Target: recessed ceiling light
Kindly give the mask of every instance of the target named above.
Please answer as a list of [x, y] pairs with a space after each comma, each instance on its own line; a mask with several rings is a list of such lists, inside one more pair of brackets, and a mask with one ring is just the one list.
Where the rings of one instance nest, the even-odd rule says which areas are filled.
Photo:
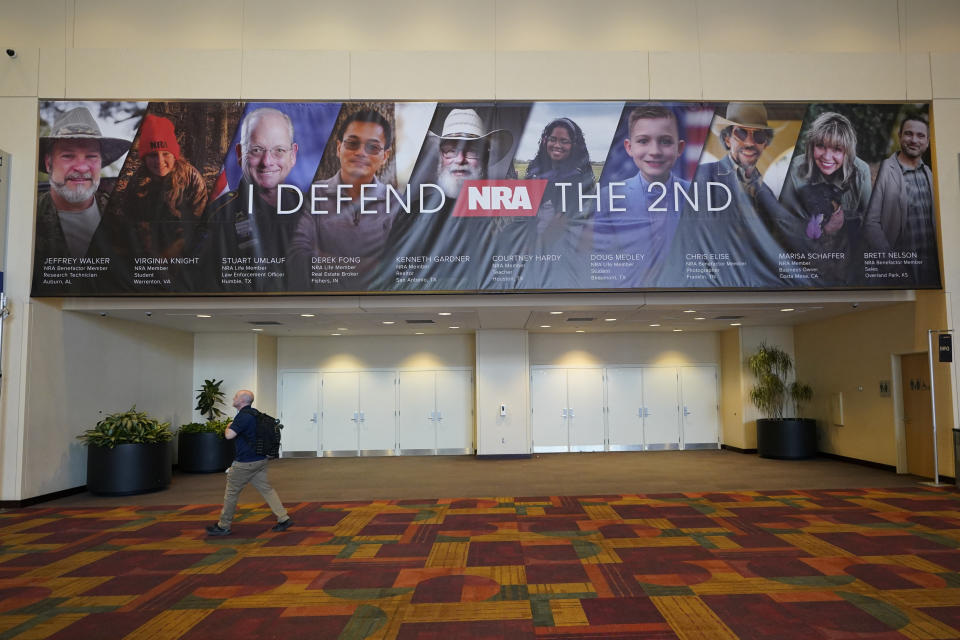
[[704, 320], [707, 318], [703, 317], [695, 317], [694, 320]]
[[688, 309], [683, 311], [685, 313], [696, 313], [696, 311], [692, 309]]
[[447, 328], [452, 329], [460, 329], [460, 326], [450, 326]]
[[675, 332], [681, 332], [684, 330], [682, 329], [676, 328], [671, 331]]
[[197, 314], [196, 317], [199, 318], [211, 318], [212, 316], [208, 314]]
[[415, 332], [415, 335], [424, 335], [424, 332]]
[[608, 322], [612, 322], [618, 320], [615, 318], [604, 318], [604, 321]]
[[339, 327], [338, 326], [337, 331], [347, 331], [348, 329], [349, 328]]
[[387, 325], [391, 325], [395, 324], [395, 321], [382, 321], [382, 324]]
[[450, 312], [438, 312], [438, 315], [443, 316], [449, 316], [453, 314]]
[[730, 326], [741, 326], [741, 323], [737, 322], [733, 323], [730, 323]]
[[659, 323], [652, 323], [648, 326], [653, 327], [659, 327], [662, 325]]
[[585, 333], [585, 330], [579, 329], [580, 330], [576, 330], [576, 333]]
[[343, 334], [337, 333], [332, 333], [331, 336], [339, 336]]
[[560, 315], [564, 312], [560, 311], [550, 311], [549, 313], [552, 315]]
[[782, 312], [791, 312], [796, 310], [793, 308], [783, 308], [779, 310]]
[[258, 332], [262, 332], [264, 330], [261, 328], [253, 328], [252, 331]]
[[551, 328], [551, 325], [540, 325], [540, 328]]
[[315, 314], [305, 313], [299, 315], [302, 317], [308, 318], [315, 317]]

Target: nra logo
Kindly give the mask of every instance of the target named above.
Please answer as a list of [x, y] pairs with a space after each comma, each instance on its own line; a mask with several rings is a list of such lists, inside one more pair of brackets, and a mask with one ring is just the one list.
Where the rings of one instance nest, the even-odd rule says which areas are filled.
[[464, 182], [452, 214], [455, 217], [535, 216], [539, 208], [547, 184], [547, 180], [469, 180]]

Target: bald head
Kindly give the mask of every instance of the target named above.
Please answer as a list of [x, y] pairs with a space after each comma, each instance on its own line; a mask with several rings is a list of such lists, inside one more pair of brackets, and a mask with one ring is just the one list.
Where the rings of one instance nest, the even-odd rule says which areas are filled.
[[246, 389], [237, 391], [233, 399], [233, 407], [238, 410], [251, 405], [254, 399], [254, 395], [252, 391]]

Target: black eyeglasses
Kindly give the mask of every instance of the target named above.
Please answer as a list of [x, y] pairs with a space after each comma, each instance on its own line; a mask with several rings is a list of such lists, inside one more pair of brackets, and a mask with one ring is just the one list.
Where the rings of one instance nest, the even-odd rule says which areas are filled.
[[773, 138], [773, 131], [769, 129], [753, 129], [738, 127], [734, 127], [732, 131], [733, 135], [740, 141], [745, 142], [750, 136], [755, 144], [762, 145], [768, 143]]
[[357, 138], [350, 137], [342, 141], [342, 143], [348, 150], [355, 151], [363, 147], [364, 151], [369, 155], [379, 155], [384, 149], [384, 147], [375, 141], [371, 140], [364, 142]]

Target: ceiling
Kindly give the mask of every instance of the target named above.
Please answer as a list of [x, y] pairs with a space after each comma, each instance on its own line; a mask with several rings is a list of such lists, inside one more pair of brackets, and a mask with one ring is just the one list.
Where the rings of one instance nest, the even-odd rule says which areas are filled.
[[336, 296], [185, 297], [127, 298], [64, 298], [64, 310], [148, 324], [193, 333], [254, 331], [273, 336], [315, 336], [426, 335], [471, 334], [479, 329], [525, 329], [534, 333], [573, 333], [709, 331], [728, 329], [734, 322], [744, 326], [794, 325], [915, 300], [914, 291], [737, 293], [733, 292], [642, 293]]

